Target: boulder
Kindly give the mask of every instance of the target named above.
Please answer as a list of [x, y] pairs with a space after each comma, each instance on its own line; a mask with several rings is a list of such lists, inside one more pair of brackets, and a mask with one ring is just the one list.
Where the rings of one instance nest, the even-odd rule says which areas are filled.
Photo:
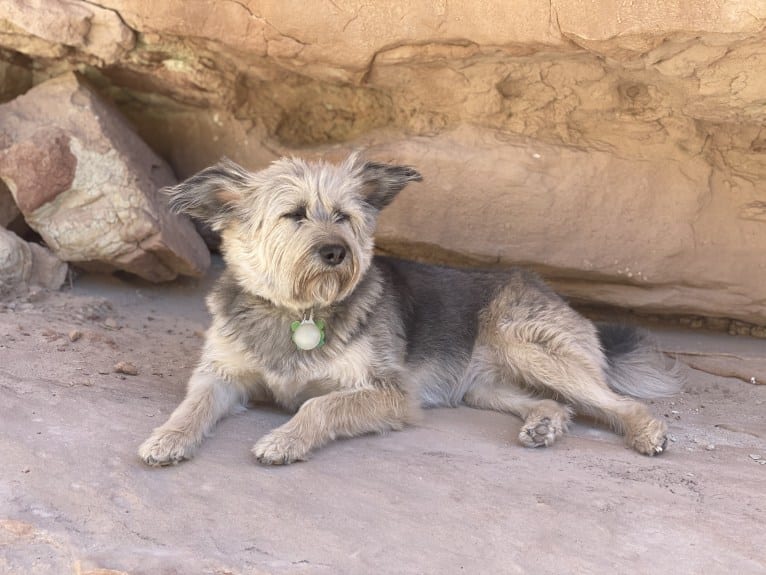
[[764, 203], [759, 187], [740, 179], [736, 194], [721, 172], [698, 156], [672, 161], [627, 159], [611, 151], [584, 150], [545, 143], [529, 138], [500, 138], [496, 130], [463, 128], [434, 137], [369, 143], [368, 155], [380, 159], [392, 159], [417, 166], [424, 176], [423, 184], [408, 186], [382, 214], [377, 233], [377, 244], [385, 253], [437, 263], [488, 268], [503, 268], [522, 264], [541, 272], [562, 294], [580, 301], [593, 301], [647, 312], [670, 311], [676, 314], [696, 314], [703, 308], [709, 316], [728, 317], [766, 324], [766, 307], [762, 298], [766, 269], [766, 236]]
[[119, 112], [102, 100], [74, 74], [66, 74], [42, 84], [0, 108], [0, 177], [10, 189], [29, 226], [39, 233], [50, 248], [60, 259], [75, 263], [87, 269], [127, 271], [151, 281], [171, 280], [178, 275], [200, 276], [209, 267], [209, 251], [189, 220], [169, 212], [166, 201], [157, 190], [176, 181], [171, 170], [135, 133]]
[[0, 228], [0, 295], [6, 295], [12, 292], [23, 291], [32, 286], [37, 286], [49, 289], [59, 289], [65, 280], [68, 268], [67, 264], [61, 261], [43, 246], [26, 242], [7, 229]]

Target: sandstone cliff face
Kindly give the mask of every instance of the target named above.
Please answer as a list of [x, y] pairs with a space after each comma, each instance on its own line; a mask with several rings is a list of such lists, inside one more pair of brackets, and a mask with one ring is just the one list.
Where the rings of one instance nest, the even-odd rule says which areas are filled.
[[766, 3], [756, 0], [680, 3], [556, 0], [547, 3], [494, 0], [457, 5], [443, 0], [366, 3], [355, 1], [238, 1], [204, 2], [121, 0], [45, 2], [46, 10], [33, 9], [41, 0], [6, 0], [0, 10], [1, 98], [6, 100], [53, 76], [75, 69], [131, 119], [141, 136], [184, 177], [225, 154], [255, 170], [281, 154], [340, 156], [351, 148], [367, 147], [372, 158], [415, 164], [426, 181], [405, 191], [381, 221], [379, 243], [383, 251], [440, 262], [487, 266], [530, 265], [540, 270], [569, 296], [645, 310], [730, 317], [766, 324], [766, 35]]

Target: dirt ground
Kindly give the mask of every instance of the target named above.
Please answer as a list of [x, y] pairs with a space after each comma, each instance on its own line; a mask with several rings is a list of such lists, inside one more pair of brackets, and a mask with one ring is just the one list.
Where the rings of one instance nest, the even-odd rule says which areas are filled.
[[[550, 449], [526, 450], [515, 441], [521, 422], [510, 416], [461, 408], [428, 411], [420, 426], [391, 434], [340, 441], [317, 452], [309, 461], [285, 467], [262, 467], [253, 461], [249, 448], [262, 435], [288, 418], [277, 410], [258, 408], [224, 420], [193, 461], [162, 469], [146, 468], [135, 455], [139, 444], [181, 400], [208, 321], [203, 299], [211, 279], [157, 287], [118, 279], [85, 276], [60, 293], [40, 293], [0, 304], [0, 574], [259, 574], [263, 573], [392, 574], [667, 574], [766, 574], [766, 386], [714, 374], [747, 374], [766, 382], [766, 341], [697, 331], [659, 333], [662, 346], [707, 371], [688, 369], [688, 384], [680, 396], [651, 406], [670, 423], [670, 451], [658, 458], [643, 457], [625, 448], [619, 436], [589, 422], [578, 422], [564, 439]], [[114, 371], [119, 361], [134, 365], [137, 376]]]

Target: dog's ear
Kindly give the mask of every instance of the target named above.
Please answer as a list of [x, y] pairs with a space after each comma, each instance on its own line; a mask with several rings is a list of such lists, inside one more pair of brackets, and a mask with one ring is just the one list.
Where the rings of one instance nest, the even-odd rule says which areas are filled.
[[170, 209], [177, 213], [183, 213], [204, 221], [214, 230], [219, 231], [224, 228], [232, 216], [245, 191], [252, 186], [250, 172], [229, 159], [225, 158], [218, 163], [201, 171], [175, 186], [163, 188], [162, 192], [168, 196]]
[[422, 176], [418, 171], [408, 166], [391, 165], [373, 162], [365, 162], [361, 168], [361, 176], [363, 183], [362, 195], [367, 203], [379, 210], [391, 203], [398, 193], [412, 181], [422, 181]]

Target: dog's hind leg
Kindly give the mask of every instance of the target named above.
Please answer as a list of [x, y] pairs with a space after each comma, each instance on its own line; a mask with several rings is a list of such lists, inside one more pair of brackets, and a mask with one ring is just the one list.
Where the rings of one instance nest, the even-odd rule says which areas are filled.
[[476, 408], [493, 410], [512, 414], [521, 418], [523, 422], [518, 438], [521, 443], [528, 447], [551, 446], [566, 430], [571, 417], [571, 410], [566, 406], [554, 400], [540, 398], [512, 382], [514, 377], [508, 370], [494, 368], [491, 351], [477, 347], [474, 351], [466, 376], [468, 389], [463, 399], [465, 404]]
[[417, 408], [406, 393], [394, 386], [333, 392], [307, 400], [289, 421], [265, 436], [256, 443], [252, 451], [259, 462], [267, 464], [287, 464], [304, 459], [311, 450], [339, 437], [351, 437], [369, 433], [400, 429], [414, 418]]
[[514, 370], [519, 372], [527, 386], [551, 393], [568, 401], [578, 412], [591, 415], [608, 423], [618, 432], [625, 434], [627, 443], [639, 452], [649, 455], [661, 453], [666, 448], [666, 426], [664, 422], [653, 417], [646, 406], [635, 400], [618, 395], [609, 388], [598, 365], [594, 365], [588, 356], [581, 354], [575, 349], [566, 351], [559, 349], [554, 353], [547, 347], [538, 342], [516, 340], [507, 346], [503, 354], [506, 361], [513, 364]]
[[167, 422], [155, 429], [151, 435], [139, 448], [139, 455], [145, 463], [155, 466], [171, 465], [192, 457], [196, 449], [217, 422], [245, 400], [245, 390], [237, 384], [226, 380], [204, 368], [197, 368], [189, 382], [186, 397], [171, 415]]
[[618, 395], [607, 384], [605, 367], [606, 363], [594, 325], [570, 308], [534, 275], [518, 273], [500, 290], [482, 313], [477, 344], [486, 350], [486, 361], [507, 376], [496, 379], [522, 382], [525, 387], [567, 401], [576, 411], [596, 417], [608, 423], [617, 431], [625, 434], [628, 444], [641, 453], [654, 456], [666, 448], [666, 426], [664, 422], [653, 417], [646, 406], [636, 400]]

